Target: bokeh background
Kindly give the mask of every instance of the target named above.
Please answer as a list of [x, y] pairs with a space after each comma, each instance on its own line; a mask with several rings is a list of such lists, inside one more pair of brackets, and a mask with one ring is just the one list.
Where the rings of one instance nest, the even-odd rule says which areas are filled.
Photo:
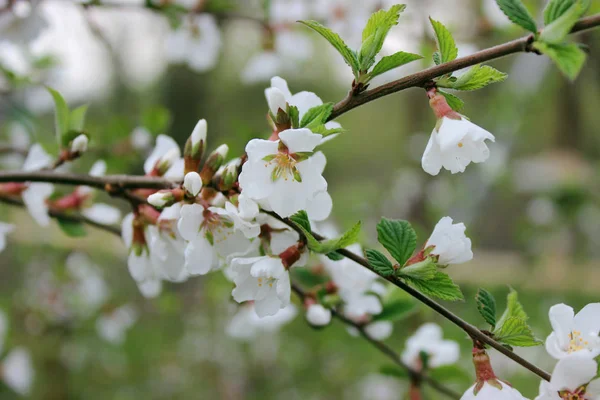
[[[460, 94], [466, 103], [464, 114], [496, 135], [488, 163], [470, 166], [464, 174], [430, 177], [420, 168], [420, 157], [435, 121], [423, 90], [411, 89], [377, 100], [345, 114], [338, 120], [348, 131], [322, 147], [329, 161], [325, 173], [334, 202], [333, 219], [341, 229], [363, 220], [362, 243], [376, 247], [375, 225], [381, 216], [411, 220], [422, 242], [442, 215], [465, 222], [474, 245], [475, 260], [447, 271], [462, 286], [467, 302], [447, 305], [464, 318], [484, 328], [473, 300], [477, 287], [486, 287], [502, 302], [510, 287], [517, 289], [538, 337], [545, 338], [550, 331], [547, 313], [550, 306], [563, 301], [577, 309], [600, 298], [600, 134], [600, 32], [587, 32], [576, 37], [589, 48], [589, 59], [576, 82], [568, 82], [546, 58], [525, 53], [496, 60], [491, 65], [509, 74], [507, 81], [473, 93]], [[75, 172], [86, 172], [98, 157], [107, 161], [109, 173], [143, 174], [142, 165], [155, 136], [164, 132], [183, 144], [199, 118], [207, 118], [209, 150], [227, 142], [231, 154], [241, 154], [249, 138], [268, 136], [264, 91], [272, 74], [286, 78], [292, 91], [310, 90], [326, 101], [338, 102], [347, 93], [351, 80], [348, 69], [324, 40], [293, 21], [302, 18], [319, 19], [353, 42], [370, 13], [359, 10], [386, 2], [274, 0], [265, 14], [262, 2], [207, 0], [204, 8], [217, 16], [219, 41], [215, 51], [209, 46], [189, 49], [213, 60], [200, 67], [175, 61], [171, 53], [180, 43], [168, 40], [180, 13], [156, 11], [137, 1], [83, 3], [57, 0], [24, 1], [0, 3], [0, 141], [5, 146], [0, 159], [7, 170], [23, 161], [9, 149], [26, 151], [30, 143], [41, 142], [51, 151], [53, 140], [52, 100], [42, 85], [50, 85], [62, 93], [71, 105], [91, 104], [86, 127], [92, 138], [89, 153], [70, 167]], [[18, 225], [0, 258], [0, 307], [10, 318], [6, 347], [25, 346], [32, 354], [35, 378], [31, 399], [402, 399], [406, 389], [406, 381], [379, 373], [388, 361], [367, 343], [350, 335], [339, 321], [320, 331], [308, 326], [301, 313], [279, 332], [262, 333], [250, 341], [241, 341], [224, 334], [237, 306], [230, 297], [231, 286], [219, 273], [168, 286], [158, 299], [143, 299], [126, 269], [126, 249], [118, 237], [90, 228], [85, 238], [69, 238], [55, 225], [40, 229], [22, 209], [0, 204], [0, 219]], [[492, 0], [411, 0], [383, 50], [420, 52], [426, 59], [385, 75], [371, 87], [429, 66], [435, 44], [426, 16], [442, 21], [455, 35], [462, 55], [524, 35], [523, 31], [509, 23]], [[475, 378], [470, 363], [470, 343], [465, 334], [424, 307], [418, 307], [398, 323], [388, 343], [400, 353], [406, 339], [422, 322], [435, 321], [443, 327], [446, 336], [461, 343], [463, 373], [438, 377], [461, 392]], [[493, 355], [498, 372], [529, 397], [535, 397], [540, 379], [501, 356]], [[278, 31], [300, 36], [275, 40], [272, 63], [249, 65], [271, 45], [260, 21], [267, 14]], [[99, 321], [119, 309], [125, 317], [116, 341], [98, 333]], [[542, 347], [516, 351], [548, 370], [554, 366]], [[544, 0], [524, 1], [533, 15], [540, 17]], [[100, 194], [98, 198], [127, 211], [127, 204]], [[20, 398], [11, 389], [1, 386], [0, 399]], [[191, 9], [199, 4], [189, 0], [180, 4]], [[591, 13], [600, 11], [600, 4], [593, 2]]]

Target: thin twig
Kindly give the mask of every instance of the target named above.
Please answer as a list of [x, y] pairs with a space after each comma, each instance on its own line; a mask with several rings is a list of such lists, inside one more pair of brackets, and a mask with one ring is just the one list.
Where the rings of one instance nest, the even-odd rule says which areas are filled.
[[[97, 228], [116, 235], [121, 237], [121, 232], [120, 228], [116, 226], [103, 224], [93, 220], [85, 216], [80, 214], [66, 213], [61, 211], [49, 209], [48, 213], [50, 217], [67, 221], [84, 223]], [[20, 207], [25, 207], [23, 201], [15, 197], [4, 196], [0, 196], [0, 203], [12, 205]]]
[[[381, 341], [373, 338], [365, 331], [364, 326], [349, 319], [342, 314], [333, 309], [331, 309], [332, 315], [347, 325], [356, 328], [363, 338], [364, 338], [386, 356], [392, 360], [398, 366], [407, 371], [411, 379], [413, 378], [426, 383], [434, 389], [450, 398], [457, 399], [461, 397], [460, 395], [429, 376], [413, 369], [402, 361], [401, 357], [390, 347]], [[307, 295], [304, 290], [294, 283], [292, 283], [292, 289], [303, 301]]]
[[[435, 66], [388, 83], [373, 89], [357, 94], [350, 91], [346, 98], [336, 104], [328, 120], [332, 120], [349, 111], [357, 107], [387, 95], [394, 93], [413, 87], [422, 87], [433, 79], [440, 76], [468, 67], [488, 61], [500, 58], [510, 54], [531, 51], [531, 44], [533, 41], [533, 35], [529, 35], [524, 37], [499, 45], [479, 51], [470, 55], [463, 57]], [[572, 28], [571, 33], [574, 33], [600, 26], [600, 14], [596, 14], [582, 19]]]

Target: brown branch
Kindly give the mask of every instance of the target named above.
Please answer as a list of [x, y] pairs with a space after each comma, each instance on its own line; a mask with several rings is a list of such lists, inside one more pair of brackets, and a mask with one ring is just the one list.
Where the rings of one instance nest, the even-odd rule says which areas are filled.
[[[524, 37], [471, 54], [471, 55], [459, 58], [452, 61], [435, 66], [388, 83], [373, 89], [357, 94], [350, 91], [346, 97], [335, 105], [333, 111], [327, 120], [332, 120], [349, 111], [355, 108], [384, 96], [404, 90], [413, 87], [422, 87], [435, 78], [458, 70], [485, 62], [503, 57], [507, 55], [522, 52], [529, 52], [534, 39], [532, 34]], [[571, 33], [574, 33], [600, 26], [600, 14], [596, 14], [582, 19], [572, 28]]]
[[[66, 213], [61, 211], [49, 209], [48, 214], [49, 216], [56, 219], [61, 219], [66, 221], [83, 223], [97, 228], [116, 235], [120, 237], [121, 235], [121, 231], [119, 227], [110, 225], [106, 225], [95, 221], [84, 216], [80, 214]], [[23, 201], [15, 197], [4, 196], [0, 196], [0, 203], [21, 207], [25, 207]]]
[[[462, 319], [440, 304], [424, 295], [417, 290], [413, 288], [397, 277], [392, 276], [390, 277], [382, 277], [406, 292], [438, 313], [453, 323], [464, 331], [474, 340], [478, 340], [488, 345], [545, 380], [549, 381], [552, 375], [519, 356], [483, 332], [473, 325]], [[352, 252], [345, 249], [339, 249], [338, 253], [377, 274], [370, 265], [366, 259]], [[296, 225], [286, 218], [282, 218], [273, 212], [263, 211], [283, 222], [298, 232], [301, 238], [305, 237], [303, 232]], [[324, 237], [313, 232], [313, 236], [318, 240], [325, 240]]]
[[[429, 376], [413, 369], [402, 361], [401, 357], [390, 347], [381, 341], [375, 339], [366, 332], [363, 325], [355, 322], [349, 319], [342, 314], [332, 309], [332, 315], [347, 325], [356, 328], [361, 336], [401, 368], [407, 371], [410, 379], [426, 383], [434, 389], [450, 398], [456, 399], [460, 399], [460, 395]], [[304, 290], [292, 282], [292, 289], [303, 301], [306, 296]]]

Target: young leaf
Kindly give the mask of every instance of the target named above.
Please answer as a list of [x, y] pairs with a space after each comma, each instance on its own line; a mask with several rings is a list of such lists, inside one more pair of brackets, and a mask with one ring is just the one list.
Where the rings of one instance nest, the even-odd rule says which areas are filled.
[[540, 340], [536, 339], [531, 329], [523, 318], [516, 317], [510, 317], [505, 321], [500, 329], [494, 332], [494, 335], [497, 341], [511, 346], [524, 347], [528, 347], [540, 345], [542, 343]]
[[306, 211], [305, 210], [301, 210], [289, 217], [290, 220], [295, 224], [302, 227], [305, 231], [310, 232], [308, 233], [312, 232], [311, 227], [311, 225]]
[[404, 5], [397, 4], [392, 6], [389, 10], [380, 10], [371, 15], [362, 33], [362, 44], [358, 56], [359, 66], [361, 71], [367, 71], [373, 64], [375, 60], [375, 56], [380, 52], [384, 41], [390, 29], [398, 23], [399, 14], [407, 7]]
[[435, 32], [437, 42], [438, 50], [438, 54], [437, 58], [434, 54], [434, 61], [437, 64], [444, 63], [456, 59], [458, 55], [458, 50], [455, 42], [450, 32], [442, 23], [432, 19], [433, 18], [429, 18]]
[[563, 74], [573, 81], [577, 77], [583, 66], [587, 57], [585, 52], [576, 44], [549, 44], [542, 42], [535, 42], [534, 47], [542, 53], [548, 56], [555, 64]]
[[518, 294], [515, 290], [511, 290], [507, 296], [507, 307], [503, 314], [496, 324], [496, 330], [500, 330], [502, 326], [509, 318], [514, 317], [527, 321], [528, 317], [522, 305], [518, 300]]
[[384, 56], [375, 66], [369, 74], [372, 79], [374, 77], [396, 68], [416, 60], [422, 59], [423, 56], [416, 54], [399, 51], [389, 56]]
[[378, 251], [373, 249], [368, 249], [364, 252], [369, 263], [375, 272], [384, 277], [390, 276], [394, 273], [394, 269], [392, 264], [385, 255]]
[[471, 68], [466, 72], [459, 76], [456, 81], [451, 83], [451, 88], [465, 91], [474, 90], [482, 88], [492, 83], [500, 82], [506, 79], [507, 74], [501, 72], [490, 66], [479, 64]]
[[326, 103], [321, 105], [317, 106], [311, 108], [304, 114], [300, 123], [300, 127], [308, 127], [312, 125], [320, 125], [324, 124], [331, 113], [333, 109], [333, 103]]
[[288, 114], [291, 121], [292, 128], [298, 128], [299, 126], [299, 111], [297, 107], [295, 106], [289, 106], [288, 109]]
[[456, 285], [448, 275], [438, 270], [435, 277], [432, 279], [424, 281], [413, 279], [409, 277], [405, 277], [406, 282], [424, 294], [432, 297], [436, 297], [445, 300], [451, 301], [464, 300], [464, 297], [458, 285]]
[[536, 24], [534, 20], [531, 16], [526, 8], [523, 4], [521, 0], [496, 0], [496, 2], [505, 15], [514, 23], [531, 32], [537, 33], [537, 29]]
[[57, 218], [58, 225], [64, 233], [71, 237], [82, 237], [87, 235], [84, 225], [80, 222], [68, 219], [61, 218]]
[[384, 218], [377, 224], [378, 240], [386, 249], [398, 263], [402, 267], [413, 253], [416, 247], [416, 233], [408, 221], [400, 220], [392, 220]]
[[580, 17], [584, 14], [589, 6], [589, 0], [577, 0], [573, 5], [564, 12], [561, 16], [557, 18], [543, 29], [540, 36], [540, 40], [547, 43], [558, 44], [562, 43]]
[[343, 235], [336, 239], [331, 239], [320, 242], [321, 246], [315, 250], [319, 253], [326, 254], [339, 249], [342, 249], [358, 241], [358, 237], [362, 224], [359, 220], [352, 228], [351, 228], [343, 234]]
[[551, 23], [562, 15], [574, 4], [576, 0], [550, 0], [546, 6], [544, 10], [544, 24], [547, 25], [551, 24]]
[[496, 303], [493, 295], [484, 289], [480, 288], [477, 293], [476, 297], [477, 307], [479, 312], [486, 322], [494, 328], [496, 324]]
[[440, 90], [437, 91], [445, 97], [448, 104], [454, 111], [460, 111], [463, 107], [464, 109], [464, 101], [457, 96], [453, 94]]
[[334, 261], [339, 261], [345, 258], [345, 257], [336, 251], [332, 252], [330, 252], [325, 255], [331, 260]]
[[418, 280], [429, 280], [435, 278], [438, 270], [436, 264], [431, 257], [427, 257], [425, 260], [402, 268], [398, 271], [398, 276], [407, 277]]
[[383, 375], [402, 379], [406, 379], [409, 378], [408, 372], [404, 369], [400, 369], [398, 366], [390, 364], [386, 364], [386, 365], [381, 366], [379, 370], [379, 373]]
[[55, 105], [55, 133], [57, 142], [60, 146], [62, 137], [69, 129], [69, 111], [67, 103], [59, 92], [47, 86], [46, 88], [53, 98]]
[[351, 67], [356, 78], [358, 76], [359, 66], [357, 56], [345, 43], [338, 34], [335, 33], [326, 27], [315, 21], [309, 20], [307, 21], [298, 21], [301, 23], [314, 30], [326, 39], [342, 56], [347, 64]]
[[82, 131], [84, 126], [86, 113], [89, 105], [83, 105], [78, 107], [70, 112], [69, 119], [69, 129], [76, 131]]

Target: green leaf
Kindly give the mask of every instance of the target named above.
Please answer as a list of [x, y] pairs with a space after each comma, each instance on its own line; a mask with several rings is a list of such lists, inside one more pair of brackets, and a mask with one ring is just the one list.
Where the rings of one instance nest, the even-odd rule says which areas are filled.
[[289, 217], [290, 220], [295, 224], [302, 227], [305, 231], [310, 232], [308, 233], [312, 232], [311, 225], [306, 211], [305, 210], [301, 210]]
[[406, 379], [409, 378], [408, 372], [404, 369], [400, 369], [398, 366], [390, 364], [386, 364], [386, 365], [381, 366], [379, 370], [379, 373], [383, 375], [402, 379]]
[[498, 321], [495, 329], [497, 330], [501, 329], [503, 324], [505, 323], [508, 318], [515, 317], [527, 321], [528, 317], [522, 305], [518, 300], [518, 293], [512, 289], [507, 296], [507, 307], [506, 309]]
[[366, 71], [375, 63], [375, 57], [381, 50], [384, 41], [391, 28], [398, 23], [399, 15], [407, 6], [398, 4], [393, 6], [388, 10], [380, 10], [372, 14], [367, 23], [362, 33], [362, 44], [358, 54], [358, 59], [360, 71]]
[[84, 126], [86, 114], [88, 109], [88, 105], [83, 105], [76, 108], [70, 112], [69, 121], [69, 130], [82, 131]]
[[64, 233], [71, 237], [82, 237], [87, 235], [85, 228], [83, 223], [69, 219], [61, 218], [57, 218], [58, 225]]
[[412, 314], [417, 308], [417, 302], [409, 295], [403, 291], [397, 288], [393, 288], [382, 298], [382, 312], [373, 317], [373, 321], [382, 321], [380, 320], [395, 321], [401, 320]]
[[464, 107], [464, 101], [457, 96], [453, 94], [440, 90], [437, 91], [445, 97], [448, 104], [454, 111], [459, 111], [463, 109]]
[[288, 109], [288, 115], [291, 121], [291, 124], [292, 128], [299, 128], [299, 111], [297, 107], [295, 106], [289, 106]]
[[525, 320], [518, 317], [510, 317], [504, 322], [499, 330], [494, 331], [494, 336], [497, 341], [511, 346], [524, 347], [528, 347], [540, 345], [542, 342], [536, 338]]
[[456, 285], [448, 275], [438, 270], [435, 276], [433, 279], [424, 281], [408, 277], [404, 277], [407, 283], [426, 295], [439, 298], [443, 300], [454, 301], [465, 299], [458, 285]]
[[303, 116], [299, 125], [301, 128], [306, 127], [311, 127], [311, 125], [319, 126], [324, 124], [327, 120], [333, 110], [333, 103], [326, 103], [321, 105], [310, 108]]
[[500, 82], [505, 80], [508, 75], [489, 66], [479, 64], [471, 68], [466, 72], [459, 76], [456, 81], [449, 84], [452, 89], [466, 91], [480, 89], [492, 83]]
[[539, 40], [547, 43], [558, 44], [562, 43], [580, 17], [586, 12], [589, 6], [589, 0], [578, 0], [561, 15], [543, 29], [540, 36]]
[[549, 44], [542, 42], [534, 42], [533, 46], [542, 53], [548, 56], [565, 76], [572, 80], [576, 78], [584, 65], [587, 55], [577, 44]]
[[389, 56], [384, 56], [375, 66], [369, 74], [372, 79], [374, 77], [396, 68], [416, 60], [422, 59], [423, 56], [416, 54], [400, 51]]
[[62, 141], [62, 137], [69, 129], [69, 109], [67, 103], [59, 92], [47, 86], [46, 88], [53, 98], [55, 105], [55, 132], [57, 143], [60, 145]]
[[437, 44], [439, 52], [439, 56], [437, 57], [434, 56], [434, 61], [439, 60], [435, 64], [444, 63], [456, 59], [458, 55], [458, 50], [455, 42], [450, 32], [442, 23], [432, 19], [433, 18], [429, 18], [435, 32], [436, 36]]
[[342, 56], [347, 64], [351, 67], [356, 78], [358, 76], [359, 66], [357, 56], [345, 43], [337, 33], [335, 33], [328, 28], [315, 21], [310, 20], [306, 21], [297, 21], [314, 30], [326, 39]]
[[73, 140], [77, 137], [82, 134], [86, 135], [89, 140], [89, 135], [83, 132], [74, 130], [70, 130], [65, 133], [63, 133], [61, 140], [61, 145], [63, 148], [67, 148], [71, 142]]
[[486, 322], [494, 328], [496, 324], [496, 304], [494, 296], [483, 288], [479, 288], [476, 297], [477, 307], [479, 312]]
[[394, 269], [392, 264], [385, 255], [378, 251], [373, 249], [368, 249], [364, 252], [369, 263], [375, 272], [384, 277], [387, 277], [393, 275]]
[[399, 264], [401, 266], [403, 266], [413, 253], [416, 248], [416, 244], [417, 238], [416, 233], [408, 221], [400, 220], [393, 220], [382, 218], [377, 226], [378, 240]]
[[550, 0], [547, 4], [544, 10], [544, 24], [547, 25], [551, 24], [551, 23], [562, 15], [574, 4], [576, 0]]
[[319, 242], [319, 245], [310, 249], [316, 252], [322, 254], [326, 254], [336, 250], [345, 248], [352, 244], [356, 243], [358, 241], [358, 237], [362, 224], [360, 221], [338, 238], [326, 240]]
[[537, 29], [535, 21], [530, 14], [526, 8], [523, 4], [521, 0], [496, 0], [496, 2], [505, 15], [514, 23], [531, 32], [537, 33]]
[[428, 257], [423, 261], [401, 268], [398, 272], [398, 276], [407, 277], [418, 280], [429, 280], [435, 278], [438, 270], [435, 261], [430, 257]]
[[339, 261], [345, 258], [344, 256], [336, 251], [332, 252], [330, 252], [325, 255], [331, 260], [334, 261]]

